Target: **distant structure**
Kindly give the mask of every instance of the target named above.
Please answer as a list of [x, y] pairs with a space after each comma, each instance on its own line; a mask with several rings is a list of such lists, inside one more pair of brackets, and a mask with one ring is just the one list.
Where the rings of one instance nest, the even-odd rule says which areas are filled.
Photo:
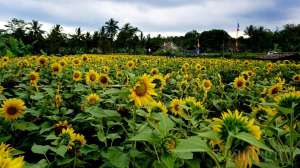
[[271, 53], [260, 57], [260, 59], [265, 60], [300, 60], [300, 55], [297, 53]]
[[167, 51], [168, 50], [176, 50], [179, 48], [172, 42], [164, 42], [163, 47], [162, 45], [163, 50]]
[[240, 29], [240, 25], [241, 24], [237, 23], [236, 36], [235, 46], [236, 52], [239, 52], [239, 48], [238, 39]]

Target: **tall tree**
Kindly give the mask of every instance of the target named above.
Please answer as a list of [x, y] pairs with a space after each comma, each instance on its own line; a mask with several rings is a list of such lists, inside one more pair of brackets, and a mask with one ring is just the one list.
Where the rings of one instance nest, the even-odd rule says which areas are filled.
[[63, 50], [62, 52], [63, 47], [65, 47], [65, 36], [62, 32], [63, 29], [62, 26], [57, 24], [51, 30], [49, 36], [48, 34], [47, 43], [48, 48], [47, 53], [50, 54], [63, 54]]
[[13, 36], [14, 37], [18, 39], [18, 40], [22, 40], [23, 42], [26, 41], [26, 29], [27, 23], [23, 20], [14, 18], [10, 21], [8, 21], [8, 24], [4, 25], [7, 29], [6, 30], [8, 34], [12, 34]]
[[126, 52], [131, 52], [135, 51], [139, 42], [139, 36], [137, 34], [139, 31], [137, 27], [134, 27], [132, 26], [128, 23], [126, 23], [120, 30], [120, 31], [117, 38], [116, 43], [117, 47], [122, 49]]
[[224, 30], [212, 29], [214, 30], [205, 31], [200, 34], [199, 39], [201, 46], [201, 48], [209, 52], [222, 51], [224, 47], [225, 48], [229, 48], [228, 47], [224, 45], [226, 45], [230, 39], [230, 38], [229, 34], [225, 31]]
[[257, 27], [252, 25], [249, 25], [245, 30], [245, 34], [249, 36], [247, 44], [247, 48], [248, 48], [252, 51], [256, 52], [260, 52], [269, 50], [273, 48], [273, 34], [270, 30], [265, 28], [262, 26]]
[[[108, 37], [109, 37], [111, 44], [112, 47], [113, 45], [114, 39], [116, 34], [117, 34], [119, 28], [118, 25], [119, 22], [115, 20], [112, 18], [110, 18], [106, 23], [105, 21], [105, 25], [104, 27], [106, 31]], [[112, 49], [113, 51], [113, 46]]]
[[32, 49], [34, 54], [40, 53], [40, 51], [44, 46], [43, 47], [44, 41], [44, 39], [43, 34], [46, 32], [41, 29], [42, 25], [38, 21], [32, 20], [32, 22], [28, 24], [31, 25], [26, 29], [29, 31], [28, 36], [28, 42], [32, 45]]

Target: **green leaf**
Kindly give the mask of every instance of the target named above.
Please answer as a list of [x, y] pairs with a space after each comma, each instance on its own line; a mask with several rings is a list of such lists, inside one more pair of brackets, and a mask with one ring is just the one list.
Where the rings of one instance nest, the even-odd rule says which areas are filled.
[[17, 123], [16, 121], [13, 125], [16, 130], [27, 131], [32, 131], [37, 130], [40, 128], [31, 122], [19, 121]]
[[61, 145], [57, 148], [50, 147], [52, 148], [50, 148], [51, 150], [52, 151], [59, 155], [59, 156], [64, 157], [66, 152], [67, 152], [67, 148], [68, 150], [67, 146], [63, 145]]
[[171, 150], [176, 153], [180, 153], [185, 152], [183, 153], [190, 152], [210, 152], [211, 150], [208, 146], [206, 141], [199, 137], [195, 136], [194, 136], [187, 139], [180, 139], [178, 140], [178, 144], [175, 149]]
[[43, 90], [45, 90], [49, 96], [54, 97], [55, 94], [55, 90], [52, 88], [43, 88]]
[[100, 109], [100, 108], [96, 106], [93, 106], [88, 108], [84, 111], [86, 112], [97, 118], [101, 118], [116, 117], [120, 117], [120, 115], [117, 111], [113, 110], [108, 110]]
[[46, 139], [47, 140], [55, 140], [59, 138], [54, 134], [51, 134], [47, 136]]
[[25, 167], [23, 168], [44, 168], [48, 167], [48, 163], [46, 159], [44, 159], [40, 160], [38, 163], [32, 164], [28, 164], [30, 163], [25, 162]]
[[215, 140], [219, 139], [219, 138], [218, 134], [212, 131], [209, 131], [205, 132], [197, 133], [197, 135], [201, 137]]
[[119, 149], [114, 147], [112, 147], [108, 149], [107, 152], [103, 152], [102, 155], [105, 159], [109, 161], [109, 163], [115, 167], [120, 168], [125, 168], [129, 167], [129, 158], [128, 154], [124, 153]]
[[36, 100], [41, 100], [44, 96], [44, 94], [40, 92], [39, 92], [34, 95], [30, 96], [31, 99]]
[[128, 140], [131, 141], [146, 141], [152, 143], [156, 144], [155, 143], [159, 142], [160, 139], [156, 136], [155, 135], [152, 129], [145, 125], [143, 126], [142, 126], [138, 132], [139, 133]]
[[99, 147], [95, 144], [87, 144], [89, 145], [84, 145], [80, 150], [80, 152], [84, 155], [85, 155], [92, 152], [99, 151]]
[[34, 144], [31, 149], [33, 153], [40, 154], [46, 154], [46, 153], [51, 147], [48, 145], [44, 145], [46, 146]]
[[242, 132], [243, 133], [239, 133], [235, 135], [231, 135], [234, 137], [243, 141], [248, 142], [248, 143], [260, 148], [271, 152], [273, 150], [271, 149], [263, 143], [259, 141], [252, 135], [248, 133]]
[[168, 116], [167, 114], [161, 113], [160, 112], [160, 117], [159, 121], [160, 120], [158, 124], [158, 128], [160, 133], [163, 137], [165, 137], [169, 135], [169, 131], [173, 128], [175, 124], [174, 123]]

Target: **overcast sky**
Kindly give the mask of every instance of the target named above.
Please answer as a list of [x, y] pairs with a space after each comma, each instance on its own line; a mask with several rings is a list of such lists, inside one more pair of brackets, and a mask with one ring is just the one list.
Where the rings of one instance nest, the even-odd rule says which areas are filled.
[[0, 0], [0, 29], [9, 20], [13, 18], [25, 19], [26, 21], [37, 20], [43, 23], [43, 29], [48, 31], [55, 24], [60, 24], [64, 27], [64, 31], [71, 34], [77, 26], [86, 31], [91, 31], [98, 30], [109, 18], [113, 18], [119, 21], [121, 26], [125, 23], [128, 22], [137, 27], [144, 32], [153, 35], [161, 34], [165, 36], [170, 35], [182, 35], [186, 32], [192, 30], [202, 31], [215, 28], [224, 29], [234, 36], [237, 22], [240, 22], [240, 29], [243, 30], [248, 25], [252, 24], [265, 26], [273, 30], [281, 28], [283, 24], [292, 23], [296, 24], [300, 23], [300, 0]]

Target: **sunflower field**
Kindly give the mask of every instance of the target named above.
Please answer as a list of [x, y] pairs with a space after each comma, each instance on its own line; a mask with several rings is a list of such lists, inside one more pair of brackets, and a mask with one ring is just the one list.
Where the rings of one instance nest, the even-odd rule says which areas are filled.
[[77, 55], [64, 57], [46, 56], [31, 56], [19, 58], [1, 57], [0, 63], [0, 168], [16, 168], [81, 167], [122, 168], [133, 167], [140, 168], [155, 167], [159, 168], [236, 167], [240, 168], [255, 167], [300, 167], [300, 161], [300, 65], [292, 61], [283, 61], [273, 62], [254, 60], [213, 59], [197, 58], [170, 58], [153, 56], [105, 55]]

